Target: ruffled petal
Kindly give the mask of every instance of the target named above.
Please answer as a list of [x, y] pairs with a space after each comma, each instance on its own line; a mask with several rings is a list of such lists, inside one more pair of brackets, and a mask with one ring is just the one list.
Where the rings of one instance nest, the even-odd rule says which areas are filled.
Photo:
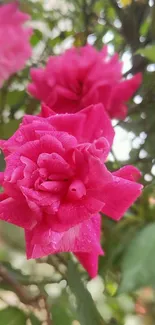
[[[18, 226], [27, 229], [32, 229], [36, 224], [37, 217], [32, 212], [29, 208], [27, 204], [24, 201], [22, 202], [9, 197], [1, 201], [0, 202], [0, 219]], [[2, 199], [1, 196], [0, 199]]]
[[129, 180], [114, 176], [113, 178], [113, 182], [108, 183], [103, 189], [102, 192], [102, 198], [105, 204], [102, 210], [103, 213], [115, 220], [119, 220], [124, 214], [127, 210], [134, 202], [140, 195], [143, 187], [142, 185]]
[[137, 181], [139, 180], [141, 176], [141, 172], [135, 167], [131, 165], [127, 165], [112, 173], [112, 175], [126, 179], [132, 181]]
[[82, 222], [83, 221], [88, 219], [93, 215], [99, 212], [103, 208], [104, 204], [103, 202], [98, 199], [91, 197], [86, 196], [80, 200], [73, 202], [66, 202], [61, 204], [58, 211], [57, 216], [57, 223], [53, 224], [52, 228], [56, 231], [64, 231]]
[[92, 142], [97, 139], [101, 137], [105, 137], [108, 141], [111, 146], [114, 136], [114, 130], [112, 126], [111, 122], [101, 103], [96, 105], [92, 105], [86, 108], [75, 114], [60, 114], [52, 115], [49, 119], [50, 123], [59, 131], [65, 131], [71, 134], [76, 137], [76, 139], [82, 143], [85, 142]]
[[26, 238], [26, 249], [28, 258], [39, 258], [44, 256], [61, 252], [72, 252], [79, 253], [77, 252], [89, 253], [96, 252], [97, 255], [102, 254], [102, 249], [100, 245], [100, 228], [101, 218], [99, 214], [92, 217], [92, 218], [77, 225], [64, 232], [55, 232], [50, 228], [46, 225], [42, 223], [34, 228], [30, 232], [29, 230], [25, 232]]

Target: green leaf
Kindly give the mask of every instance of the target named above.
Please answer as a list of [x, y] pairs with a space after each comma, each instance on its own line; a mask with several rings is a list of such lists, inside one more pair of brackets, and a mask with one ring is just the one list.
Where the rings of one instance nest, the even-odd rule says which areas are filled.
[[29, 319], [30, 319], [32, 325], [41, 325], [41, 321], [34, 315], [32, 315], [34, 314], [30, 315]]
[[151, 286], [155, 287], [155, 256], [154, 252], [155, 248], [155, 223], [151, 223], [141, 230], [137, 234], [131, 242], [122, 261], [121, 269], [122, 273], [122, 278], [120, 286], [118, 290], [118, 295], [119, 293], [130, 292], [136, 290], [142, 287]]
[[145, 57], [149, 60], [153, 62], [155, 62], [155, 45], [151, 46], [148, 46], [144, 48], [139, 49], [136, 53], [139, 54], [143, 55]]
[[25, 314], [22, 311], [15, 307], [9, 307], [2, 310], [0, 310], [0, 323], [4, 325], [26, 325], [26, 322], [27, 318]]
[[40, 31], [36, 29], [37, 30], [34, 30], [32, 35], [31, 38], [31, 43], [33, 47], [37, 45], [42, 39], [42, 35], [43, 36], [41, 32]]
[[69, 310], [65, 307], [67, 306], [61, 306], [59, 302], [57, 303], [59, 304], [54, 304], [52, 308], [52, 317], [54, 325], [72, 325], [72, 323], [74, 319], [72, 316], [71, 314], [70, 316]]
[[7, 94], [7, 105], [12, 108], [12, 107], [14, 108], [17, 104], [17, 108], [19, 103], [19, 108], [21, 107], [21, 103], [24, 99], [26, 95], [25, 96], [25, 91], [13, 90], [14, 91], [9, 91]]
[[0, 171], [3, 171], [5, 168], [5, 163], [4, 156], [2, 152], [0, 152]]
[[97, 310], [93, 300], [90, 294], [86, 288], [85, 287], [81, 280], [80, 275], [75, 264], [71, 261], [69, 261], [68, 270], [68, 274], [67, 279], [68, 277], [68, 283], [72, 292], [73, 292], [76, 298], [77, 306], [77, 314], [81, 325], [105, 325], [98, 311]]
[[67, 292], [63, 290], [63, 294], [59, 298], [52, 306], [52, 311], [51, 309], [52, 317], [54, 325], [72, 325], [73, 321], [77, 319], [77, 316], [73, 308], [70, 308], [70, 306]]
[[10, 120], [8, 123], [0, 125], [0, 138], [7, 139], [13, 135], [13, 134], [17, 129], [21, 121], [22, 120]]

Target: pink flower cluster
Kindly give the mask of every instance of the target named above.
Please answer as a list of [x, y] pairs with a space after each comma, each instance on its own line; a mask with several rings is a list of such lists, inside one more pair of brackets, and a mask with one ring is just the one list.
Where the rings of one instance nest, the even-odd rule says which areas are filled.
[[[137, 75], [129, 80], [122, 81], [121, 68], [117, 55], [109, 60], [106, 47], [100, 53], [90, 46], [86, 46], [80, 49], [72, 49], [57, 57], [50, 58], [46, 68], [32, 69], [31, 74], [33, 81], [28, 88], [30, 93], [43, 102], [40, 116], [25, 116], [19, 128], [9, 140], [0, 140], [0, 147], [5, 155], [6, 167], [5, 171], [0, 173], [0, 183], [4, 190], [0, 195], [0, 219], [24, 228], [25, 233], [27, 258], [36, 258], [60, 252], [73, 252], [92, 277], [96, 276], [98, 268], [98, 257], [104, 253], [100, 243], [101, 223], [101, 212], [113, 219], [118, 221], [141, 193], [142, 186], [137, 182], [141, 174], [134, 166], [126, 166], [112, 173], [107, 168], [105, 164], [113, 142], [114, 131], [109, 117], [124, 118], [127, 112], [126, 102], [133, 94], [141, 82], [141, 75]], [[30, 34], [30, 29], [24, 30], [21, 24], [27, 19], [26, 15], [19, 12], [15, 4], [3, 6], [0, 11], [0, 22], [3, 22], [3, 15], [7, 13], [9, 18], [3, 24], [9, 39], [12, 33], [12, 42], [5, 55], [6, 48], [2, 46], [3, 55], [0, 61], [0, 77], [1, 82], [10, 74], [22, 67], [30, 53], [28, 41]]]
[[4, 81], [6, 80], [13, 74], [24, 68], [26, 61], [31, 55], [31, 47], [29, 41], [32, 32], [31, 28], [24, 28], [24, 24], [29, 18], [29, 16], [19, 10], [17, 2], [12, 2], [8, 4], [0, 6], [0, 87], [2, 86]]
[[141, 74], [140, 73], [128, 80], [122, 80], [122, 62], [119, 61], [117, 53], [111, 59], [109, 58], [106, 45], [99, 53], [94, 47], [88, 45], [81, 48], [73, 48], [68, 50], [62, 55], [55, 57], [50, 57], [45, 68], [35, 68], [31, 69], [32, 83], [29, 83], [28, 90], [33, 96], [47, 104], [52, 109], [58, 113], [74, 113], [92, 104], [102, 103], [110, 118], [114, 118], [125, 119], [127, 112], [127, 108], [126, 103], [133, 95], [139, 86], [142, 80]]

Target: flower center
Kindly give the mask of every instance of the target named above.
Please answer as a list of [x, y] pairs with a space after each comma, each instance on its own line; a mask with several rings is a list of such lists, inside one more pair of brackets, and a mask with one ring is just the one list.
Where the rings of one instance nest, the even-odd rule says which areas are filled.
[[74, 180], [69, 187], [67, 195], [68, 199], [72, 200], [76, 200], [80, 199], [84, 196], [86, 195], [86, 189], [83, 183], [81, 182], [83, 181], [78, 180]]

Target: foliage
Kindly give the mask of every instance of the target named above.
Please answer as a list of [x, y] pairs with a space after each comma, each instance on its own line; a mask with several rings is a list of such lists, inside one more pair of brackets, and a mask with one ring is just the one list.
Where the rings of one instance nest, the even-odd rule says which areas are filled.
[[68, 267], [68, 283], [72, 291], [75, 294], [76, 300], [78, 317], [80, 321], [81, 325], [104, 325], [104, 322], [102, 321], [100, 316], [94, 304], [91, 296], [89, 292], [85, 289], [84, 285], [81, 280], [76, 268], [74, 264], [70, 260]]
[[[30, 97], [26, 91], [26, 87], [29, 79], [29, 68], [44, 65], [49, 55], [56, 55], [72, 45], [77, 46], [84, 45], [87, 41], [101, 50], [104, 42], [109, 45], [110, 53], [118, 52], [120, 57], [125, 61], [124, 78], [139, 71], [143, 72], [143, 84], [129, 105], [129, 114], [125, 121], [116, 121], [116, 135], [119, 128], [127, 133], [131, 146], [128, 159], [122, 161], [117, 153], [116, 159], [114, 149], [107, 163], [111, 170], [118, 168], [125, 164], [133, 164], [142, 171], [142, 181], [145, 186], [143, 194], [121, 221], [117, 224], [103, 216], [102, 235], [103, 248], [106, 253], [105, 257], [101, 257], [99, 269], [100, 278], [105, 287], [98, 298], [94, 302], [84, 285], [90, 280], [79, 266], [79, 273], [73, 263], [68, 265], [68, 254], [53, 256], [37, 261], [25, 261], [23, 238], [23, 232], [13, 226], [0, 223], [0, 274], [1, 278], [0, 287], [0, 324], [6, 325], [23, 324], [39, 325], [45, 320], [54, 325], [74, 325], [73, 320], [79, 320], [81, 325], [100, 325], [104, 324], [113, 325], [120, 325], [125, 323], [126, 314], [141, 313], [141, 309], [136, 309], [138, 296], [145, 315], [142, 319], [143, 324], [154, 324], [154, 304], [155, 300], [153, 295], [155, 282], [155, 259], [154, 255], [155, 243], [155, 187], [154, 183], [155, 167], [155, 135], [154, 131], [155, 119], [155, 65], [155, 1], [139, 0], [135, 1], [97, 0], [44, 0], [28, 1], [21, 0], [20, 5], [23, 10], [31, 15], [34, 31], [31, 41], [33, 48], [33, 55], [24, 70], [15, 75], [8, 80], [0, 91], [0, 137], [6, 139], [16, 130], [24, 113], [33, 114], [39, 111], [39, 103]], [[150, 296], [142, 296], [139, 290], [145, 287], [149, 287]], [[4, 169], [4, 161], [1, 153], [0, 158], [0, 170]], [[126, 307], [124, 301], [130, 298], [134, 306], [129, 308], [129, 299]], [[14, 308], [7, 297], [11, 290]], [[127, 293], [126, 298], [121, 302], [122, 293]], [[57, 288], [57, 297], [55, 293], [54, 288]], [[61, 280], [65, 281], [62, 286]], [[100, 318], [97, 308], [101, 314]]]

